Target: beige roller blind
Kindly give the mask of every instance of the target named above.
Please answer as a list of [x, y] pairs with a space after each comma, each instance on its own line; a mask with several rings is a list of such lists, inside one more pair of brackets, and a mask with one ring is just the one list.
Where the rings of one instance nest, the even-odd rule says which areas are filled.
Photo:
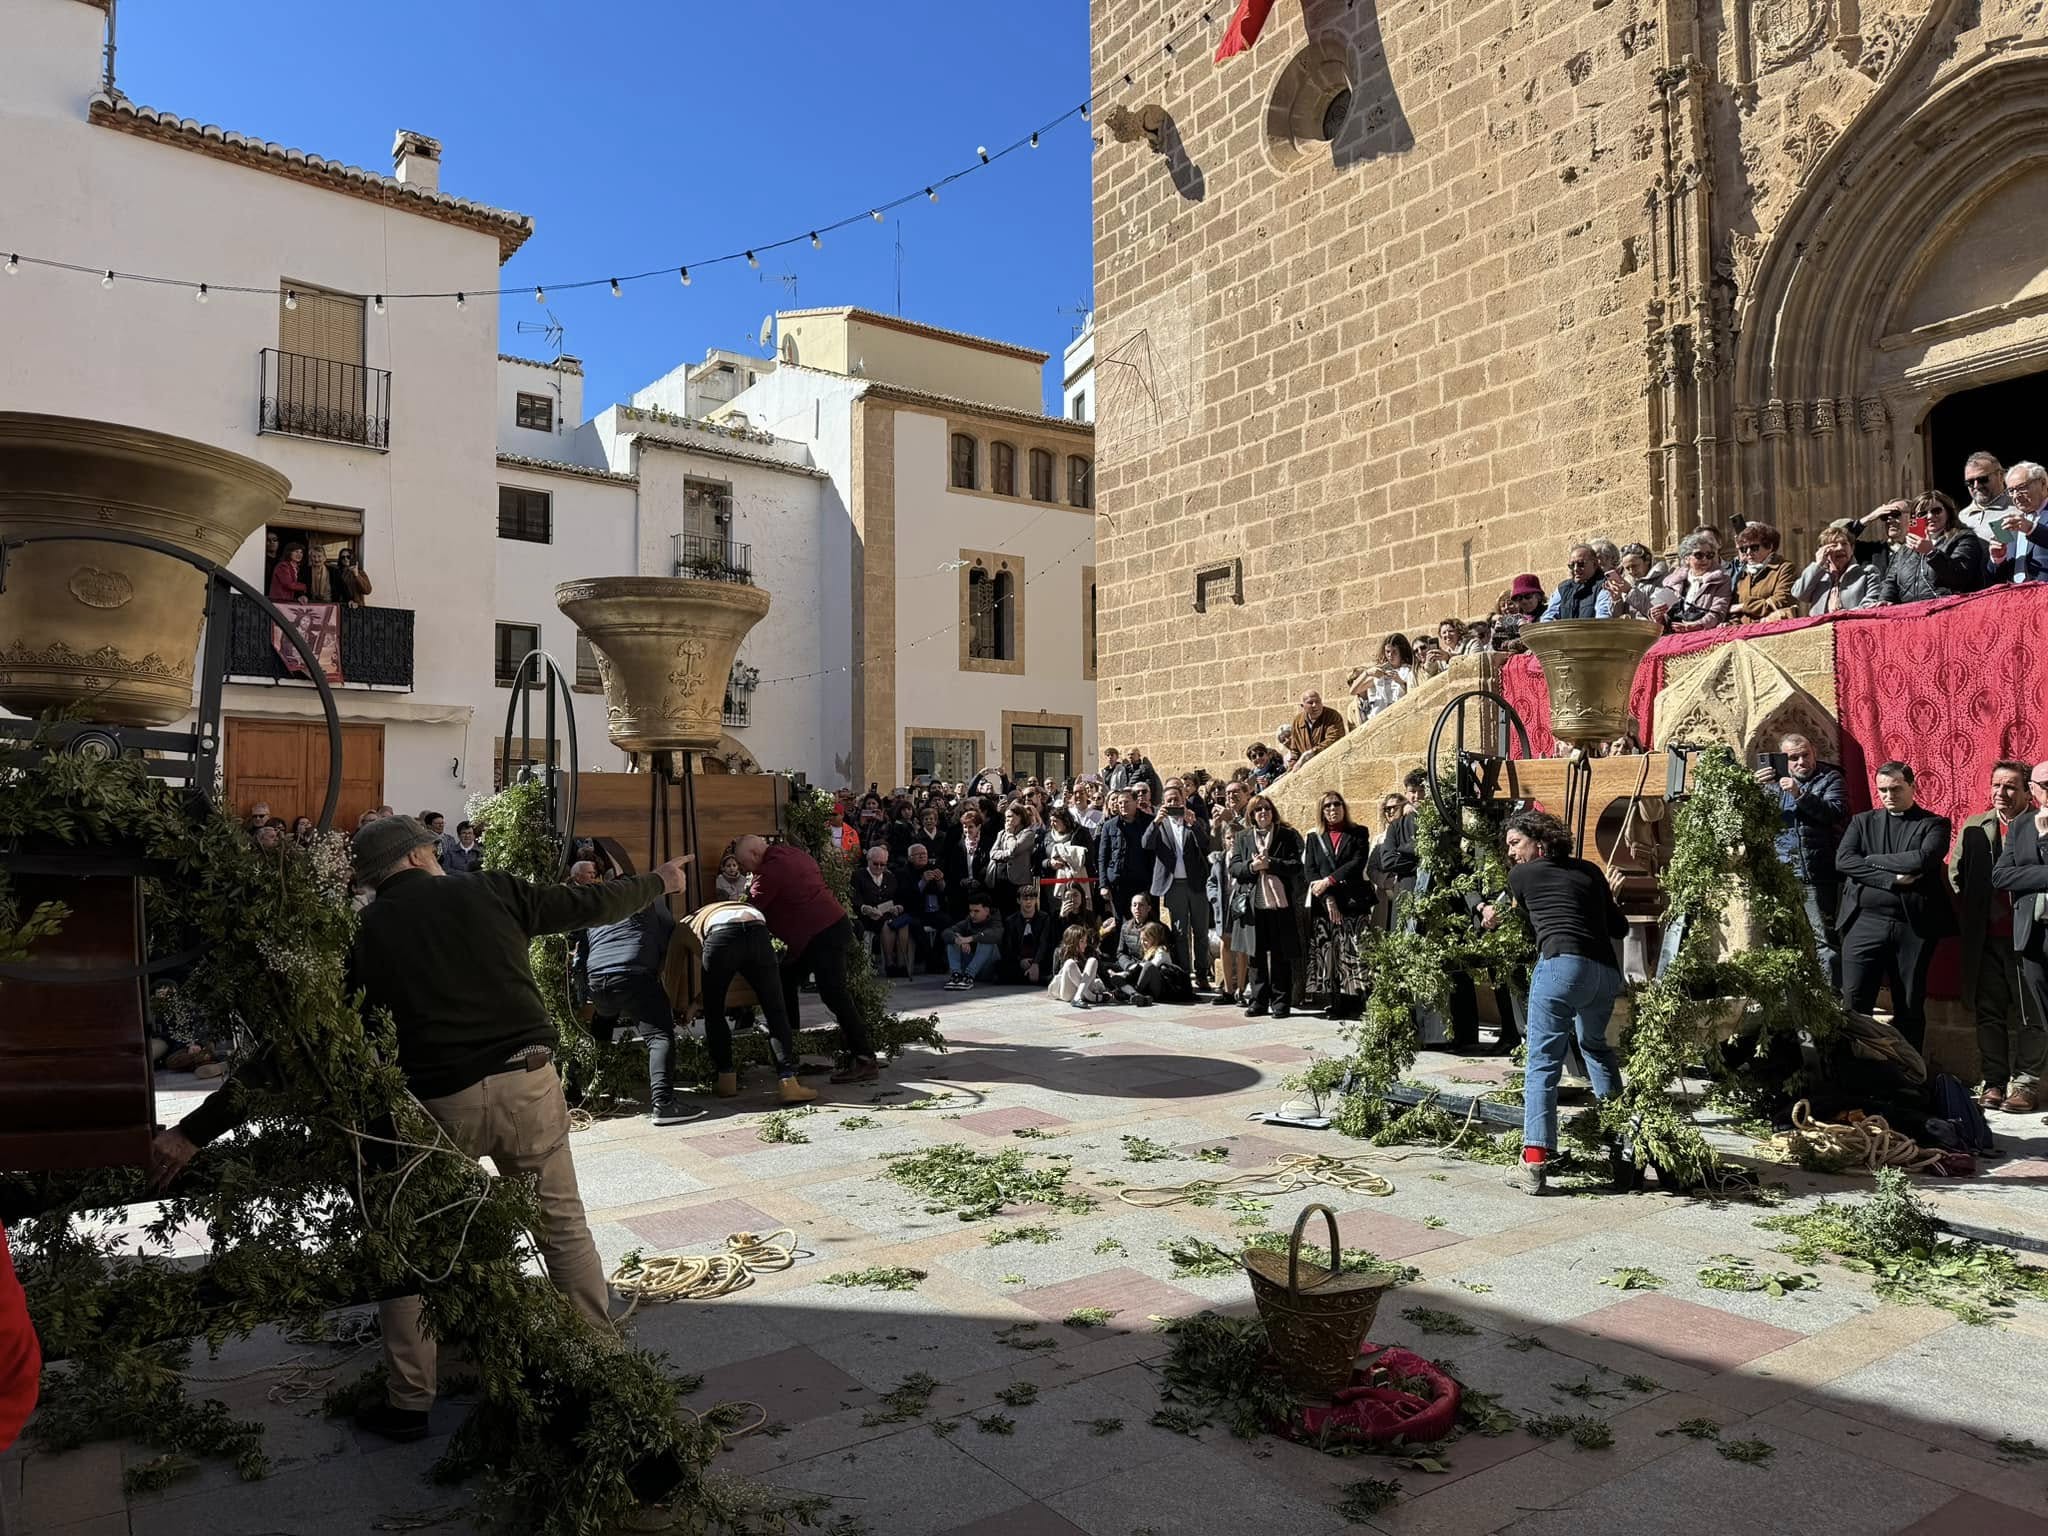
[[288, 353], [358, 366], [364, 363], [364, 301], [362, 297], [338, 294], [286, 281], [298, 300], [296, 309], [286, 309], [280, 300], [280, 350]]

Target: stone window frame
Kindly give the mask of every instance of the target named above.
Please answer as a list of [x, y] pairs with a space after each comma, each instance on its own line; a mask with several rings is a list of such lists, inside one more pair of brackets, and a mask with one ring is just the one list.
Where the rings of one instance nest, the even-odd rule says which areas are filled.
[[1082, 675], [1084, 680], [1097, 680], [1099, 662], [1096, 602], [1096, 567], [1092, 564], [1081, 567], [1082, 655]]
[[[1027, 482], [1028, 499], [1035, 502], [1057, 504], [1061, 501], [1058, 482], [1058, 468], [1060, 456], [1055, 450], [1036, 444], [1030, 449]], [[1039, 495], [1039, 482], [1037, 472], [1042, 461], [1046, 470], [1045, 494]]]
[[[1014, 444], [1004, 439], [992, 439], [989, 445], [989, 465], [988, 490], [991, 495], [1013, 497], [1017, 496], [1017, 451]], [[998, 455], [1007, 455], [1007, 465], [1002, 465]], [[1008, 483], [1006, 489], [1003, 482], [1006, 478]], [[1001, 472], [1006, 468], [1007, 474]]]
[[987, 733], [983, 729], [946, 727], [904, 726], [902, 732], [903, 744], [900, 771], [903, 780], [907, 785], [913, 778], [913, 740], [918, 737], [973, 742], [976, 748], [976, 766], [973, 774], [967, 776], [967, 782], [989, 764]]
[[1321, 132], [1328, 108], [1338, 95], [1355, 92], [1349, 46], [1339, 38], [1325, 33], [1310, 39], [1278, 68], [1272, 79], [1262, 120], [1263, 141], [1268, 160], [1275, 169], [1286, 174], [1316, 161], [1316, 151], [1336, 142]]
[[[1022, 556], [1000, 552], [963, 549], [959, 550], [958, 605], [958, 669], [963, 672], [1019, 676], [1026, 674], [1026, 563]], [[976, 657], [970, 654], [971, 626], [969, 593], [972, 574], [979, 569], [993, 580], [1006, 571], [1012, 578], [1013, 606], [1010, 618], [1011, 657], [1001, 659]]]
[[[1070, 452], [1065, 457], [1067, 500], [1068, 505], [1081, 510], [1094, 510], [1094, 500], [1093, 459], [1088, 455]], [[1080, 471], [1080, 482], [1081, 496], [1077, 499], [1075, 495], [1077, 466]]]
[[1070, 733], [1069, 778], [1087, 770], [1086, 765], [1091, 761], [1089, 744], [1085, 737], [1086, 721], [1083, 715], [1036, 711], [1003, 710], [1001, 714], [1001, 731], [1000, 738], [1003, 754], [1000, 760], [1005, 772], [1014, 775], [1015, 759], [1011, 749], [1013, 729], [1017, 726], [1063, 728]]
[[[1242, 558], [1234, 557], [1229, 560], [1198, 567], [1193, 574], [1194, 588], [1192, 606], [1196, 613], [1207, 613], [1211, 596], [1227, 597], [1231, 604], [1240, 606], [1244, 604]], [[1220, 584], [1221, 592], [1213, 590]]]
[[[973, 496], [1092, 514], [1094, 455], [1091, 443], [1077, 445], [1071, 435], [1033, 432], [1029, 425], [950, 415], [947, 421], [947, 450], [941, 470], [941, 485], [948, 494]], [[977, 445], [977, 484], [971, 488], [953, 485], [952, 444], [955, 437], [973, 438]], [[1066, 462], [1075, 456], [1089, 463], [1091, 505], [1081, 507], [1069, 501], [1062, 476]], [[1031, 494], [1030, 467], [1035, 454], [1047, 465], [1049, 495], [1041, 498]], [[1000, 489], [995, 472], [996, 448], [1002, 447], [1012, 454], [1012, 491]], [[1048, 418], [1048, 426], [1072, 426], [1064, 418]]]

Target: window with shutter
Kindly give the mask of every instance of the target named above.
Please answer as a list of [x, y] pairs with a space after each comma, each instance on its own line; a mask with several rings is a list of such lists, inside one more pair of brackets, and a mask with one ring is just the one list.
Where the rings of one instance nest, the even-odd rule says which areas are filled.
[[1032, 449], [1029, 456], [1030, 474], [1030, 494], [1033, 499], [1051, 501], [1055, 499], [1054, 482], [1054, 455], [1045, 449]]
[[969, 590], [968, 595], [970, 628], [969, 655], [975, 659], [990, 660], [999, 659], [997, 649], [996, 593], [995, 584], [986, 570], [975, 568], [969, 572]]
[[1016, 478], [1015, 448], [1010, 444], [998, 441], [991, 444], [991, 491], [1003, 495], [1015, 495], [1017, 491]]
[[951, 474], [950, 483], [952, 487], [971, 490], [977, 487], [977, 443], [971, 435], [955, 432], [951, 437]]
[[1084, 457], [1076, 455], [1068, 457], [1068, 501], [1075, 507], [1092, 508], [1092, 464]]
[[[495, 681], [498, 686], [512, 687], [524, 658], [540, 647], [540, 629], [535, 625], [500, 623], [495, 624]], [[528, 675], [528, 688], [537, 687], [545, 669], [536, 668]]]
[[546, 544], [551, 543], [551, 495], [547, 492], [512, 486], [500, 486], [498, 538]]

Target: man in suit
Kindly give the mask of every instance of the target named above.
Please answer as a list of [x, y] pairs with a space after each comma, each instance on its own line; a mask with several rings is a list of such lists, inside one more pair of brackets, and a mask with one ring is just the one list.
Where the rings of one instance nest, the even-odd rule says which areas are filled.
[[1206, 885], [1209, 867], [1207, 829], [1202, 819], [1187, 806], [1181, 780], [1175, 779], [1164, 788], [1164, 805], [1143, 836], [1143, 846], [1152, 853], [1155, 862], [1151, 893], [1169, 921], [1175, 962], [1188, 971], [1196, 986], [1206, 989], [1210, 985], [1209, 914]]
[[1916, 804], [1913, 769], [1901, 761], [1890, 761], [1876, 770], [1875, 785], [1878, 807], [1852, 817], [1836, 851], [1835, 868], [1844, 884], [1838, 923], [1842, 947], [1843, 1003], [1852, 1012], [1871, 1014], [1880, 984], [1890, 985], [1894, 1025], [1917, 1051], [1924, 1045], [1926, 985], [1933, 953], [1940, 939], [1955, 931], [1955, 917], [1944, 867], [1951, 839], [1949, 821]]
[[1846, 817], [1845, 783], [1838, 766], [1822, 762], [1809, 739], [1802, 735], [1787, 735], [1778, 745], [1786, 759], [1787, 773], [1778, 776], [1771, 767], [1757, 769], [1756, 777], [1767, 793], [1779, 795], [1782, 829], [1775, 844], [1779, 858], [1794, 871], [1803, 889], [1806, 914], [1815, 936], [1818, 959], [1832, 986], [1840, 989], [1841, 973], [1836, 917], [1842, 891], [1835, 864], [1837, 843]]
[[1995, 763], [1990, 776], [1990, 809], [1964, 822], [1952, 859], [1951, 879], [1957, 893], [1962, 937], [1962, 999], [1975, 1018], [1981, 1077], [1980, 1103], [1988, 1110], [2006, 1109], [2010, 1098], [2019, 1098], [2023, 1111], [2034, 1109], [2037, 1080], [2048, 1061], [2048, 1029], [2024, 1006], [2015, 944], [2012, 895], [1992, 885], [1992, 872], [2016, 823], [2027, 814], [2029, 767], [2015, 760]]
[[[2013, 943], [2024, 987], [2024, 1007], [2030, 1011], [2036, 1033], [2035, 1061], [2039, 1070], [2042, 1052], [2039, 1034], [2048, 1018], [2048, 761], [2035, 764], [2028, 778], [2034, 813], [2015, 820], [1991, 874], [1992, 885], [2012, 898]], [[2039, 1107], [2037, 1082], [2030, 1081], [2005, 1095], [2002, 1107], [2008, 1113], [2027, 1113]], [[2014, 1060], [2015, 1081], [2021, 1062]], [[2022, 1050], [2026, 1031], [2022, 1025]]]

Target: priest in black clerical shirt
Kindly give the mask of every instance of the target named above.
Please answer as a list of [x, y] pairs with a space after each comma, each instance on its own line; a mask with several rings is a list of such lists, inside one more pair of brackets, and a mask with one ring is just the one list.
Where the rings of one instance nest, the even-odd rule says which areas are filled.
[[1870, 1014], [1881, 983], [1890, 985], [1895, 1026], [1916, 1049], [1924, 1047], [1924, 1007], [1930, 962], [1939, 939], [1957, 930], [1944, 864], [1951, 839], [1949, 821], [1916, 804], [1913, 768], [1896, 760], [1879, 767], [1875, 780], [1878, 807], [1852, 817], [1838, 846], [1834, 867], [1844, 886], [1839, 918], [1844, 1005], [1852, 1012]]

